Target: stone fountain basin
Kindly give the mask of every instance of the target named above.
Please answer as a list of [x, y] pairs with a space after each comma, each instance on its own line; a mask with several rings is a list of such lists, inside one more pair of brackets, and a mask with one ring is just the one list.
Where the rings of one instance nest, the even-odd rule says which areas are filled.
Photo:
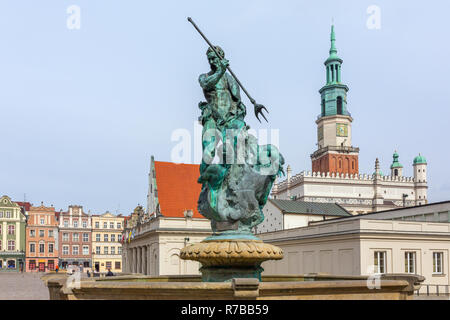
[[378, 289], [369, 289], [367, 276], [344, 276], [325, 274], [288, 275], [263, 275], [261, 282], [256, 279], [248, 278], [236, 278], [229, 282], [202, 282], [200, 275], [168, 276], [161, 276], [155, 277], [138, 274], [130, 274], [100, 278], [82, 278], [78, 286], [70, 286], [67, 281], [68, 276], [64, 274], [45, 274], [42, 278], [49, 290], [51, 300], [194, 300], [327, 300], [405, 300], [413, 298], [414, 291], [419, 289], [425, 278], [419, 275], [401, 274], [385, 274], [380, 277]]

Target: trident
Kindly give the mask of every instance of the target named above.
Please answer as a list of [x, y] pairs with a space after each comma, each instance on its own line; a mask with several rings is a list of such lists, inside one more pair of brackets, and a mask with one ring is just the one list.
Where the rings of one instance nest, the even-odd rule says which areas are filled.
[[[260, 113], [264, 119], [265, 119], [267, 123], [268, 121], [263, 113], [263, 109], [269, 113], [269, 112], [264, 105], [258, 104], [256, 102], [250, 95], [241, 83], [229, 66], [226, 66], [227, 69], [245, 93], [249, 99], [250, 101], [254, 106], [255, 115], [259, 122], [261, 122], [262, 121], [258, 117]], [[207, 43], [220, 60], [222, 60], [220, 56], [217, 52], [215, 48], [202, 32], [190, 17], [186, 18], [194, 27], [199, 33]]]

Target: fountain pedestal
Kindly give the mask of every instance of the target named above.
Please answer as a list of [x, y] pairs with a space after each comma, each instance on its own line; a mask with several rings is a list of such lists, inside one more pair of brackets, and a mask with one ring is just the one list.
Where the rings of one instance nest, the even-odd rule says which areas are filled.
[[283, 258], [283, 250], [273, 245], [264, 243], [260, 240], [252, 239], [215, 239], [211, 236], [200, 243], [190, 245], [181, 250], [180, 259], [199, 261], [202, 265], [200, 271], [202, 275], [202, 281], [207, 282], [219, 282], [230, 281], [234, 278], [255, 278], [261, 281], [261, 274], [263, 270], [261, 263], [267, 260], [278, 260]]

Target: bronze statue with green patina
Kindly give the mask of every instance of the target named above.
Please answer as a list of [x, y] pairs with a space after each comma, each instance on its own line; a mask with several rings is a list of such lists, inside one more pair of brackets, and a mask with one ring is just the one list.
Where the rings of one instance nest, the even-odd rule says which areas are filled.
[[[262, 208], [265, 204], [276, 175], [281, 173], [284, 160], [274, 145], [258, 146], [256, 138], [248, 133], [249, 126], [245, 123], [246, 108], [240, 97], [240, 86], [246, 91], [229, 67], [229, 63], [222, 48], [211, 44], [190, 18], [189, 20], [210, 45], [206, 53], [211, 70], [199, 76], [199, 82], [204, 94], [206, 101], [198, 103], [202, 113], [200, 118], [203, 126], [202, 144], [203, 152], [199, 181], [202, 185], [202, 191], [199, 200], [199, 211], [206, 217], [211, 219], [213, 231], [218, 232], [223, 236], [244, 236], [251, 237], [251, 229], [263, 221]], [[262, 109], [257, 109], [255, 104], [255, 114], [262, 113]], [[213, 163], [215, 156], [219, 157], [219, 163]], [[227, 67], [231, 74], [227, 73]]]
[[[202, 146], [203, 154], [198, 182], [203, 184], [197, 205], [199, 212], [211, 221], [212, 235], [196, 246], [185, 247], [181, 254], [181, 258], [199, 261], [204, 265], [201, 269], [204, 281], [227, 281], [234, 277], [255, 277], [260, 279], [262, 270], [260, 266], [261, 262], [268, 259], [279, 259], [283, 256], [281, 249], [262, 243], [253, 233], [253, 228], [264, 220], [262, 209], [266, 203], [275, 178], [283, 172], [284, 159], [274, 145], [258, 145], [256, 137], [248, 133], [249, 126], [245, 123], [246, 107], [241, 99], [240, 88], [244, 91], [254, 105], [256, 118], [261, 113], [265, 108], [254, 101], [230, 69], [223, 49], [218, 46], [212, 46], [191, 19], [190, 21], [209, 44], [206, 54], [211, 69], [198, 77], [206, 101], [198, 103], [201, 110], [200, 122], [203, 126], [202, 137]], [[228, 254], [241, 246], [248, 248], [250, 254]], [[212, 250], [216, 252], [214, 257], [207, 254]], [[224, 246], [232, 246], [224, 251]], [[214, 249], [217, 244], [221, 249]]]

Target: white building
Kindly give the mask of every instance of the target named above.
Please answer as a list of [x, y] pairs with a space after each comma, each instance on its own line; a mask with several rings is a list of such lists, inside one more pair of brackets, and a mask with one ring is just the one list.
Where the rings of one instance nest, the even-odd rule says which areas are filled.
[[353, 214], [358, 214], [392, 209], [404, 207], [420, 205], [428, 203], [427, 196], [426, 159], [421, 156], [414, 158], [414, 177], [405, 177], [401, 175], [401, 171], [397, 171], [397, 175], [383, 175], [379, 169], [378, 158], [374, 174], [354, 174], [311, 172], [303, 172], [292, 177], [288, 168], [286, 180], [274, 185], [271, 196], [276, 199], [290, 199], [310, 202], [337, 203]]
[[319, 203], [289, 200], [269, 199], [263, 209], [265, 219], [261, 224], [255, 227], [256, 234], [307, 226], [314, 221], [322, 221], [342, 217], [353, 216], [343, 208], [337, 204], [331, 203]]
[[381, 173], [378, 159], [376, 159], [374, 174], [359, 174], [359, 148], [352, 146], [352, 131], [351, 126], [353, 119], [347, 108], [347, 97], [348, 87], [342, 83], [341, 72], [342, 59], [337, 56], [334, 28], [332, 26], [330, 55], [325, 62], [326, 70], [326, 85], [320, 89], [321, 99], [321, 112], [316, 121], [317, 127], [317, 143], [318, 149], [311, 155], [312, 165], [312, 171], [305, 172], [292, 176], [290, 166], [287, 170], [287, 179], [275, 185], [272, 191], [273, 198], [280, 199], [291, 199], [304, 201], [330, 203], [338, 203], [353, 214], [364, 213], [392, 209], [407, 206], [413, 206], [427, 203], [427, 163], [424, 157], [419, 154], [413, 161], [414, 177], [403, 177], [403, 166], [398, 162], [399, 155], [395, 152], [390, 174], [385, 176]]
[[200, 264], [195, 261], [179, 259], [180, 250], [187, 245], [200, 242], [212, 233], [209, 220], [203, 217], [197, 210], [197, 203], [202, 185], [197, 183], [199, 172], [199, 165], [154, 161], [152, 156], [150, 167], [147, 212], [144, 212], [143, 208], [139, 206], [128, 220], [124, 233], [123, 256], [124, 273], [140, 273], [153, 276], [168, 275], [200, 274], [199, 270]]
[[[450, 201], [433, 204], [361, 215], [311, 223], [306, 227], [259, 234], [258, 236], [264, 241], [282, 248], [284, 252], [284, 258], [279, 261], [269, 261], [262, 264], [266, 274], [289, 274], [322, 273], [345, 275], [367, 275], [381, 273], [411, 273], [425, 276], [424, 284], [450, 286], [449, 270], [450, 260], [449, 256], [450, 246]], [[444, 290], [449, 287], [440, 287]], [[431, 289], [436, 291], [436, 286]]]

